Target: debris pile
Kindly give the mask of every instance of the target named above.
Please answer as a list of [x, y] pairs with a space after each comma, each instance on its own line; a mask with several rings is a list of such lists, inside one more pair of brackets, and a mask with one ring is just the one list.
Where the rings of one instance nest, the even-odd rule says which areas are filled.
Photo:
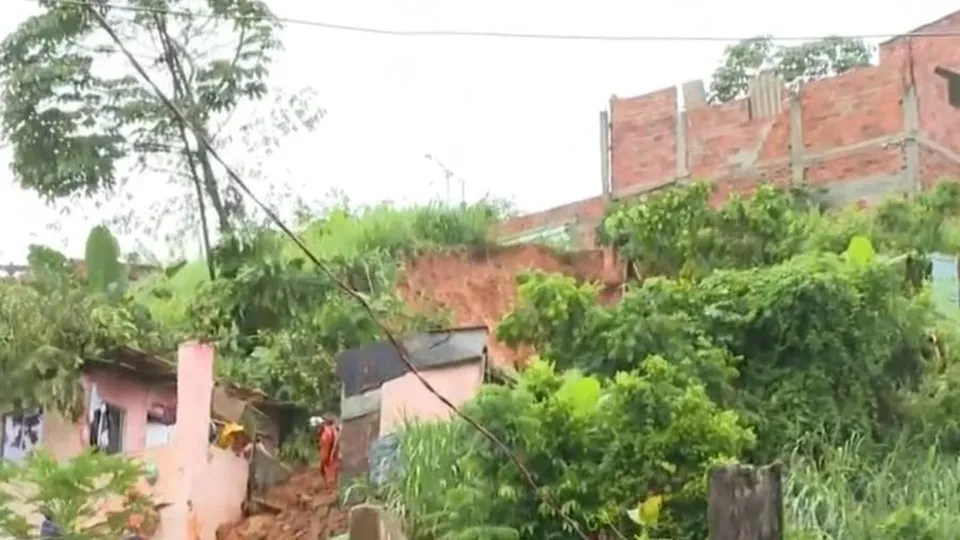
[[322, 472], [317, 468], [311, 468], [293, 475], [287, 483], [274, 487], [265, 496], [254, 501], [255, 512], [239, 521], [223, 525], [217, 529], [217, 540], [311, 540], [330, 537], [346, 531], [347, 513], [341, 510], [338, 503], [338, 491], [336, 486], [326, 486]]

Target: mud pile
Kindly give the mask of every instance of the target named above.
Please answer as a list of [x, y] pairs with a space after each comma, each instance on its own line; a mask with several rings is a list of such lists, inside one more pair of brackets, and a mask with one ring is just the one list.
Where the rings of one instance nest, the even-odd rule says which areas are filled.
[[217, 531], [217, 540], [312, 540], [340, 534], [346, 530], [347, 513], [339, 508], [337, 487], [327, 487], [321, 473], [316, 467], [294, 474], [288, 482], [269, 491], [263, 499], [264, 510], [236, 522], [220, 526]]

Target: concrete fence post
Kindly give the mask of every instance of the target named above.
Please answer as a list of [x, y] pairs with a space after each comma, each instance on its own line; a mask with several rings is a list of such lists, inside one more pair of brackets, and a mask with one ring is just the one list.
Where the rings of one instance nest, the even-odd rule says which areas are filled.
[[714, 468], [711, 472], [709, 491], [709, 509], [708, 513], [710, 540], [783, 540], [783, 505], [782, 466], [778, 463], [762, 467], [757, 467], [738, 464]]
[[407, 540], [399, 527], [399, 523], [395, 520], [381, 507], [373, 505], [363, 504], [354, 507], [350, 510], [348, 536], [349, 540]]
[[906, 85], [904, 89], [902, 110], [905, 133], [903, 148], [903, 168], [905, 179], [912, 189], [918, 192], [922, 191], [923, 185], [920, 173], [920, 154], [918, 138], [919, 126], [919, 111], [917, 91], [915, 85], [911, 83]]
[[805, 174], [806, 170], [804, 157], [805, 153], [805, 147], [802, 120], [803, 113], [802, 108], [802, 86], [790, 92], [789, 105], [789, 155], [791, 184], [796, 185], [802, 184], [805, 180]]

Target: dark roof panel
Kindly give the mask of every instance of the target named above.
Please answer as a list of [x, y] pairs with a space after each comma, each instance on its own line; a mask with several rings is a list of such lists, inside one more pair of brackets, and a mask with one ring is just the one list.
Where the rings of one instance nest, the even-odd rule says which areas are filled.
[[[453, 365], [481, 358], [485, 355], [488, 329], [484, 326], [433, 331], [404, 336], [398, 340], [406, 350], [411, 363], [418, 369], [429, 369]], [[344, 395], [350, 397], [378, 387], [385, 382], [403, 376], [408, 370], [397, 352], [390, 342], [382, 341], [374, 344], [344, 351], [337, 357], [337, 373], [344, 386]]]

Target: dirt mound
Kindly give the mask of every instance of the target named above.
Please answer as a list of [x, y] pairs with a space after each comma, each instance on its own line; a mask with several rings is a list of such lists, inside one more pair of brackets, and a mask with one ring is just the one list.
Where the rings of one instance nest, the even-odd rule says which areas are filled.
[[[526, 270], [538, 269], [550, 273], [562, 273], [584, 281], [598, 282], [605, 286], [604, 296], [610, 298], [616, 295], [622, 280], [623, 270], [611, 254], [600, 250], [559, 253], [547, 247], [533, 244], [521, 244], [510, 246], [485, 246], [438, 253], [426, 253], [414, 260], [407, 262], [403, 279], [398, 287], [400, 295], [418, 309], [428, 312], [440, 310], [450, 312], [455, 326], [487, 325], [492, 331], [503, 316], [515, 306], [517, 294], [515, 277]], [[517, 366], [518, 362], [529, 357], [531, 351], [513, 350], [499, 343], [492, 343], [490, 348], [491, 358], [505, 365]]]
[[217, 529], [217, 540], [311, 540], [341, 533], [346, 530], [347, 513], [339, 508], [337, 487], [327, 487], [319, 469], [311, 468], [293, 475], [287, 483], [276, 487], [269, 491], [263, 501], [270, 507], [281, 510], [277, 513], [258, 513], [233, 523], [223, 525]]

